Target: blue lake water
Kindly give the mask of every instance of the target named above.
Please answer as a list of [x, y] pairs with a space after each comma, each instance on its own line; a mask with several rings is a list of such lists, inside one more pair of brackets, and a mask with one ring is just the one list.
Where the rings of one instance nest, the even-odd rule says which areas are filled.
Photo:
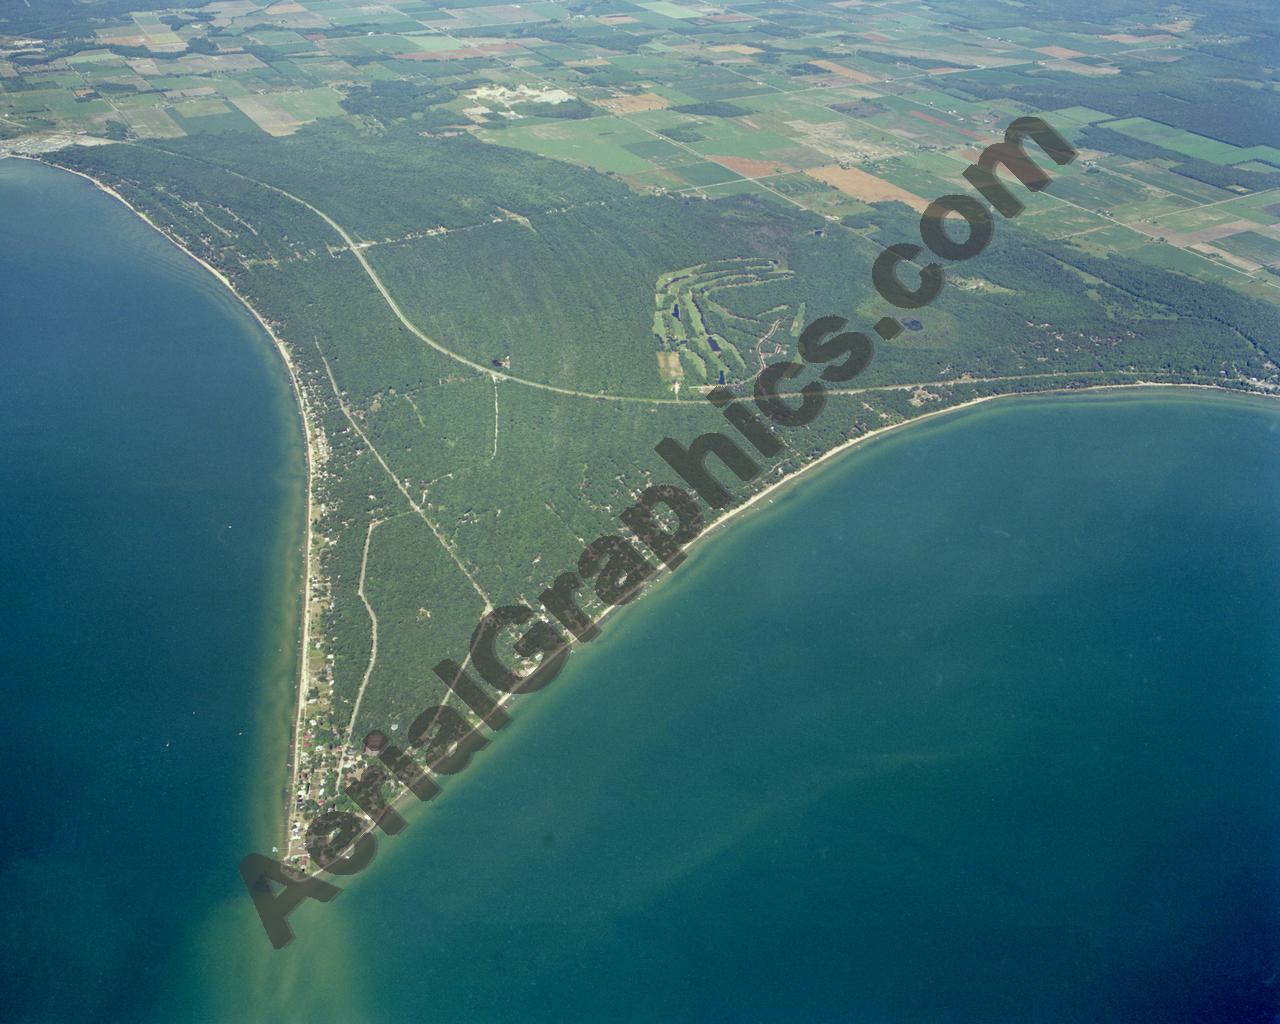
[[5, 316], [0, 363], [0, 639], [6, 707], [3, 983], [4, 1020], [599, 1022], [1273, 1022], [1280, 935], [1280, 406], [1260, 399], [1171, 391], [1004, 400], [911, 427], [841, 458], [701, 547], [675, 576], [607, 627], [436, 800], [328, 905], [307, 904], [291, 918], [298, 941], [271, 952], [234, 869], [244, 852], [269, 848], [285, 753], [301, 482], [300, 439], [283, 372], [260, 330], [211, 279], [119, 206], [71, 175], [0, 161], [0, 288]]
[[284, 758], [280, 714], [293, 661], [289, 620], [296, 602], [295, 551], [301, 535], [301, 435], [283, 367], [256, 323], [211, 276], [117, 203], [77, 177], [25, 161], [0, 160], [0, 572], [0, 673], [8, 737], [3, 752], [5, 844], [0, 849], [0, 890], [5, 900], [0, 948], [1, 1020], [44, 1021], [187, 1019], [187, 1007], [214, 1005], [225, 955], [210, 958], [208, 938], [220, 914], [245, 902], [235, 862], [266, 837], [262, 780], [279, 777]]
[[845, 457], [705, 546], [649, 599], [615, 620], [437, 802], [381, 846], [381, 862], [332, 904], [300, 910], [295, 957], [345, 973], [346, 1012], [378, 1019], [428, 1006], [432, 1017], [456, 1021], [1273, 1022], [1280, 934], [1280, 519], [1280, 409], [1264, 400], [1168, 392], [1007, 400], [914, 426]]

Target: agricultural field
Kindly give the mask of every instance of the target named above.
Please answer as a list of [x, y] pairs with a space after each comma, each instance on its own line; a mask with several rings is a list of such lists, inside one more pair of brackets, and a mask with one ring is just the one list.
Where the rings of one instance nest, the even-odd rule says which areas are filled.
[[[1079, 151], [1061, 167], [1029, 147], [1054, 180], [1043, 192], [1016, 188], [1025, 208], [970, 265], [947, 268], [948, 285], [931, 308], [906, 315], [858, 380], [832, 390], [823, 418], [790, 432], [751, 480], [728, 480], [736, 502], [867, 431], [986, 395], [1144, 381], [1197, 383], [1264, 392], [1280, 388], [1280, 126], [1268, 56], [1251, 42], [1255, 15], [1232, 2], [1171, 22], [1163, 5], [1135, 1], [1113, 15], [1036, 0], [1017, 5], [967, 0], [765, 3], [760, 0], [548, 0], [534, 4], [222, 0], [203, 6], [139, 10], [106, 0], [88, 12], [71, 5], [56, 25], [21, 7], [0, 22], [0, 151], [66, 166], [112, 187], [171, 237], [222, 273], [274, 330], [293, 364], [312, 427], [313, 557], [307, 585], [311, 635], [305, 714], [288, 857], [303, 864], [298, 828], [335, 803], [369, 729], [404, 730], [424, 705], [453, 699], [433, 670], [441, 658], [464, 660], [476, 619], [487, 609], [538, 598], [647, 486], [673, 478], [654, 445], [723, 428], [711, 388], [744, 397], [763, 365], [800, 358], [797, 340], [808, 321], [835, 314], [866, 332], [890, 311], [871, 283], [870, 268], [884, 247], [920, 236], [920, 213], [940, 195], [972, 192], [962, 173], [1018, 116], [1040, 115]], [[582, 608], [598, 615], [610, 602], [586, 586]]]
[[[58, 138], [80, 134], [140, 141], [237, 132], [284, 138], [309, 126], [344, 121], [371, 131], [390, 123], [415, 123], [427, 137], [463, 132], [488, 143], [561, 160], [616, 178], [635, 190], [713, 198], [750, 193], [838, 220], [873, 202], [898, 200], [917, 210], [954, 187], [959, 171], [1018, 114], [1042, 113], [1084, 151], [1084, 160], [1066, 170], [1031, 223], [1051, 238], [1067, 238], [1121, 224], [1144, 241], [1125, 250], [1162, 266], [1171, 258], [1156, 247], [1173, 245], [1195, 255], [1206, 240], [1196, 212], [1239, 196], [1269, 195], [1280, 201], [1280, 138], [1252, 138], [1207, 120], [1199, 103], [1171, 107], [1167, 99], [1204, 70], [1223, 109], [1251, 112], [1264, 97], [1251, 81], [1252, 51], [1224, 52], [1200, 20], [1121, 17], [1103, 24], [1042, 18], [1015, 25], [991, 5], [904, 2], [783, 6], [582, 0], [566, 3], [366, 6], [320, 1], [267, 4], [239, 0], [195, 8], [130, 13], [51, 48], [0, 45], [0, 125], [8, 136]], [[1253, 295], [1273, 291], [1277, 283], [1265, 264], [1227, 261], [1229, 282]], [[1135, 116], [1124, 103], [1125, 84], [1152, 96], [1149, 113]], [[1264, 214], [1250, 218], [1265, 229], [1280, 217]]]

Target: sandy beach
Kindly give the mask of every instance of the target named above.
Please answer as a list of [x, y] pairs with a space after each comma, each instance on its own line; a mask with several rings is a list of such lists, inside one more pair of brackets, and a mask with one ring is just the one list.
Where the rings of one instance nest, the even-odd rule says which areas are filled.
[[[111, 186], [82, 172], [47, 164], [83, 178], [122, 204], [216, 278], [246, 308], [271, 339], [288, 372], [291, 386], [306, 438], [306, 519], [304, 563], [307, 567], [303, 593], [292, 737], [289, 754], [289, 783], [282, 830], [281, 848], [286, 856], [295, 853], [290, 839], [297, 817], [293, 808], [307, 689], [307, 657], [311, 628], [310, 595], [319, 576], [313, 561], [312, 527], [314, 471], [316, 463], [315, 423], [288, 347], [264, 318], [222, 272], [194, 253], [178, 239], [165, 231]], [[848, 440], [766, 486], [746, 500], [719, 514], [687, 548], [690, 552], [724, 526], [774, 498], [779, 489], [806, 478], [811, 471], [873, 439], [907, 427], [999, 399], [1145, 388], [1191, 388], [1237, 393], [1241, 391], [1212, 384], [1136, 381], [1071, 388], [1052, 388], [1031, 392], [1002, 392], [983, 396], [880, 427]], [[657, 573], [645, 584], [641, 598], [671, 573], [659, 563]], [[406, 803], [409, 792], [403, 791], [390, 801], [395, 807]], [[608, 607], [596, 621], [601, 624], [622, 605]], [[502, 694], [498, 705], [510, 705], [514, 695]], [[47, 163], [35, 157], [14, 154], [15, 158]], [[570, 647], [580, 644], [571, 638]]]
[[[302, 609], [298, 650], [298, 669], [294, 702], [293, 729], [289, 754], [289, 793], [293, 793], [295, 769], [299, 761], [306, 688], [307, 654], [311, 630], [309, 600], [316, 568], [313, 563], [312, 522], [314, 493], [313, 478], [316, 455], [312, 416], [289, 349], [271, 326], [223, 273], [194, 253], [178, 239], [164, 230], [111, 186], [87, 174], [31, 157], [14, 155], [14, 159], [29, 159], [82, 178], [126, 207], [141, 220], [206, 270], [227, 289], [252, 316], [271, 340], [289, 375], [290, 385], [306, 439], [305, 454], [306, 479], [304, 547], [303, 553], [306, 577], [301, 597]], [[283, 849], [288, 850], [292, 812], [292, 797], [286, 803], [284, 820], [281, 824]]]

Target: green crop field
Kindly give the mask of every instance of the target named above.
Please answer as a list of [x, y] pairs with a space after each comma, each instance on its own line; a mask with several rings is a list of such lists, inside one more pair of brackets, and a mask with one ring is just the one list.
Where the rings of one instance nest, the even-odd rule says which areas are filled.
[[1280, 267], [1280, 237], [1275, 234], [1264, 234], [1253, 231], [1246, 231], [1221, 239], [1214, 243], [1218, 248], [1269, 267]]
[[[65, 6], [55, 25], [48, 4], [8, 5], [0, 70], [0, 148], [92, 174], [232, 282], [287, 348], [314, 433], [308, 716], [343, 742], [307, 748], [319, 769], [296, 782], [296, 813], [307, 819], [349, 800], [319, 785], [360, 761], [359, 738], [371, 728], [406, 728], [420, 707], [449, 696], [431, 669], [443, 658], [464, 659], [478, 614], [539, 596], [594, 538], [622, 530], [617, 517], [647, 486], [673, 477], [653, 446], [724, 426], [704, 392], [719, 383], [744, 398], [762, 365], [800, 359], [796, 339], [807, 320], [837, 314], [865, 333], [887, 313], [919, 324], [876, 346], [871, 366], [837, 391], [821, 421], [792, 430], [752, 481], [728, 480], [737, 501], [866, 431], [987, 395], [1141, 381], [1205, 383], [1251, 391], [1278, 386], [1279, 290], [1280, 153], [1270, 55], [1250, 42], [1253, 19], [1216, 0], [1183, 21], [1155, 1], [1067, 10], [1049, 0], [897, 0], [893, 3], [556, 2], [365, 5], [325, 0], [270, 5], [254, 0], [129, 17], [127, 3]], [[1082, 151], [1071, 166], [1056, 166], [1031, 142], [1027, 152], [1054, 180], [1038, 193], [1001, 174], [1026, 208], [1016, 219], [997, 216], [991, 245], [966, 265], [940, 259], [948, 285], [926, 310], [893, 310], [873, 288], [869, 268], [886, 246], [920, 239], [920, 212], [899, 203], [974, 192], [962, 173], [1017, 117], [1040, 116]], [[598, 616], [611, 598], [584, 583], [584, 609]]]
[[1191, 157], [1225, 165], [1247, 160], [1256, 155], [1252, 148], [1244, 149], [1168, 125], [1137, 117], [1103, 122], [1104, 127]]

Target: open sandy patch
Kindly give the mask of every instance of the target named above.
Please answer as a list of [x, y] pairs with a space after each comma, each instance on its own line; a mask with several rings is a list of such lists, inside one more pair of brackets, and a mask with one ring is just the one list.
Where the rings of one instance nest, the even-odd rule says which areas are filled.
[[674, 352], [660, 351], [657, 355], [660, 376], [664, 381], [671, 382], [683, 379], [683, 372], [678, 353]]
[[1193, 250], [1208, 256], [1214, 256], [1243, 271], [1252, 273], [1263, 269], [1262, 265], [1213, 246], [1205, 244], [1196, 244], [1189, 247]]
[[600, 106], [616, 114], [648, 111], [662, 109], [670, 106], [670, 101], [666, 98], [655, 93], [642, 93], [633, 95], [620, 95], [606, 99], [601, 99], [594, 101]]
[[1131, 45], [1140, 44], [1170, 42], [1175, 41], [1175, 37], [1165, 34], [1156, 34], [1144, 36], [1140, 36], [1127, 33], [1118, 33], [1101, 37], [1107, 40]]
[[708, 159], [745, 177], [752, 178], [778, 173], [786, 173], [795, 169], [787, 165], [777, 162], [757, 159], [727, 156], [707, 155]]
[[231, 97], [230, 102], [256, 123], [267, 134], [278, 137], [290, 135], [305, 123], [264, 97], [253, 96]]
[[1069, 60], [1063, 60], [1054, 65], [1054, 70], [1062, 70], [1086, 76], [1097, 77], [1120, 74], [1120, 67], [1108, 65], [1088, 65]]
[[836, 165], [827, 165], [819, 167], [806, 169], [804, 173], [836, 188], [847, 195], [864, 202], [893, 201], [902, 202], [918, 212], [923, 212], [929, 205], [927, 201], [899, 186], [856, 168], [847, 168]]
[[815, 66], [856, 82], [865, 84], [880, 81], [876, 77], [844, 66], [830, 60], [821, 59], [808, 62]]

